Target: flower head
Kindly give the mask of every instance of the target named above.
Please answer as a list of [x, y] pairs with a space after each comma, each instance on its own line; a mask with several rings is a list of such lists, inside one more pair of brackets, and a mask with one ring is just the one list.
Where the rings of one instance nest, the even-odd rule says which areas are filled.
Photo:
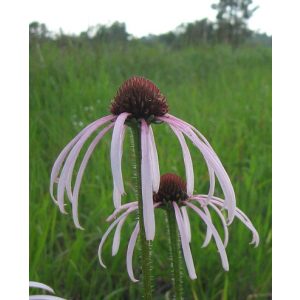
[[[186, 173], [186, 195], [192, 196], [194, 188], [194, 181], [193, 162], [185, 138], [190, 140], [203, 156], [208, 169], [210, 180], [210, 187], [207, 198], [211, 199], [214, 193], [215, 177], [218, 179], [225, 197], [224, 206], [228, 211], [228, 223], [232, 222], [235, 215], [235, 194], [228, 175], [218, 157], [204, 136], [193, 126], [169, 114], [166, 99], [154, 83], [142, 77], [132, 77], [123, 83], [119, 89], [111, 105], [111, 114], [95, 121], [88, 125], [69, 142], [58, 156], [52, 168], [50, 184], [50, 192], [53, 199], [63, 213], [65, 213], [64, 196], [66, 192], [72, 206], [73, 219], [76, 227], [81, 228], [78, 216], [78, 202], [79, 192], [83, 175], [88, 162], [97, 145], [109, 130], [113, 130], [111, 145], [110, 157], [113, 180], [113, 203], [117, 210], [121, 205], [121, 198], [125, 193], [122, 171], [122, 165], [123, 143], [127, 128], [134, 118], [139, 129], [141, 144], [141, 169], [142, 191], [143, 211], [146, 240], [153, 240], [155, 235], [155, 226], [153, 192], [158, 192], [160, 181], [159, 161], [153, 132], [151, 124], [159, 122], [167, 124], [177, 137], [182, 149]], [[74, 182], [72, 186], [74, 168], [81, 150], [91, 135], [95, 135], [88, 148], [82, 160]]]
[[176, 175], [171, 173], [168, 173], [161, 176], [160, 184], [159, 189], [153, 196], [153, 201], [157, 203], [162, 203], [166, 204], [171, 202], [174, 201], [180, 204], [182, 203], [182, 201], [186, 200], [188, 197], [186, 190], [186, 183], [180, 177]]
[[[191, 279], [197, 278], [194, 265], [193, 259], [189, 245], [192, 237], [189, 218], [187, 208], [196, 213], [205, 224], [207, 229], [205, 238], [202, 247], [206, 247], [213, 237], [221, 258], [223, 269], [229, 271], [229, 265], [225, 248], [228, 242], [228, 231], [227, 224], [222, 212], [224, 205], [224, 200], [217, 197], [206, 195], [187, 195], [185, 182], [178, 176], [174, 174], [166, 174], [161, 177], [159, 190], [153, 195], [154, 208], [172, 209], [175, 213], [178, 228], [182, 247], [183, 254], [188, 272]], [[111, 231], [116, 227], [113, 241], [112, 252], [113, 257], [118, 252], [120, 241], [121, 229], [127, 217], [132, 213], [138, 209], [138, 202], [132, 202], [123, 205], [116, 209], [112, 215], [108, 217], [107, 221], [113, 221], [103, 236], [99, 246], [99, 256], [100, 264], [105, 268], [101, 254], [104, 243]], [[126, 262], [128, 274], [133, 282], [137, 281], [133, 274], [132, 263], [133, 252], [139, 232], [139, 222], [137, 222], [132, 234], [128, 245]], [[235, 216], [251, 231], [253, 236], [252, 242], [258, 247], [259, 241], [259, 235], [249, 219], [238, 207], [235, 211]], [[209, 208], [216, 212], [222, 222], [224, 231], [224, 239], [222, 240], [216, 228], [213, 223]], [[230, 211], [225, 207], [228, 213]]]
[[119, 115], [124, 112], [130, 113], [132, 118], [139, 119], [143, 119], [147, 120], [150, 116], [154, 117], [161, 116], [165, 115], [168, 111], [168, 105], [165, 96], [163, 96], [158, 88], [154, 83], [149, 80], [142, 77], [138, 77], [134, 76], [125, 81], [118, 90], [116, 95], [111, 104], [110, 112], [114, 115]]

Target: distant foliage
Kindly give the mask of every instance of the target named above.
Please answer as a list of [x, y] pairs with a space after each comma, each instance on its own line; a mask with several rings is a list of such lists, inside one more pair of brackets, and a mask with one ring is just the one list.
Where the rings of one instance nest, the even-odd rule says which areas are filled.
[[125, 23], [115, 22], [110, 26], [102, 25], [99, 24], [93, 27], [91, 27], [86, 31], [88, 32], [82, 32], [80, 36], [83, 37], [96, 41], [102, 42], [103, 43], [107, 43], [118, 42], [123, 43], [127, 42], [129, 35], [126, 30], [126, 26]]
[[208, 43], [213, 42], [215, 39], [214, 28], [214, 24], [208, 20], [206, 19], [202, 19], [204, 20], [193, 22], [195, 23], [190, 23], [187, 25], [183, 36], [186, 41], [186, 42], [191, 43], [196, 39], [197, 41], [197, 37], [201, 42]]
[[125, 46], [129, 43], [133, 43], [140, 42], [147, 45], [153, 45], [162, 44], [173, 49], [179, 49], [188, 46], [226, 44], [236, 47], [246, 42], [246, 44], [271, 46], [271, 38], [265, 34], [255, 33], [247, 28], [247, 21], [252, 15], [257, 8], [249, 9], [253, 0], [220, 0], [219, 4], [214, 4], [213, 8], [217, 10], [217, 22], [213, 22], [205, 18], [201, 20], [190, 23], [181, 24], [173, 31], [158, 35], [150, 35], [140, 38], [135, 38], [127, 32], [125, 23], [115, 22], [111, 25], [100, 25], [92, 26], [78, 35], [65, 34], [61, 29], [59, 34], [54, 34], [48, 30], [45, 24], [36, 22], [32, 22], [29, 26], [30, 42], [31, 46], [34, 44], [38, 45], [46, 41], [56, 43], [61, 47], [74, 46], [81, 47], [87, 44], [93, 46], [102, 44], [121, 47]]
[[258, 7], [251, 8], [252, 0], [220, 0], [219, 3], [211, 5], [213, 6], [211, 7], [217, 11], [217, 24], [216, 32], [218, 41], [228, 43], [234, 46], [238, 46], [251, 36], [252, 32], [248, 29], [247, 25], [247, 21], [251, 18], [253, 14], [258, 8]]
[[30, 42], [33, 42], [39, 40], [39, 41], [48, 39], [49, 37], [50, 39], [50, 33], [45, 24], [43, 23], [35, 22], [33, 22], [29, 24], [29, 34]]

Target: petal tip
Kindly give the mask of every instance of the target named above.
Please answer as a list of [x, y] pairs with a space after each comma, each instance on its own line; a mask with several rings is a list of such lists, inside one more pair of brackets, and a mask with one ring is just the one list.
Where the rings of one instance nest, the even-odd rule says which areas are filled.
[[86, 229], [80, 225], [76, 225], [76, 228], [83, 231]]
[[103, 268], [107, 269], [106, 265], [102, 262], [100, 260], [100, 264]]

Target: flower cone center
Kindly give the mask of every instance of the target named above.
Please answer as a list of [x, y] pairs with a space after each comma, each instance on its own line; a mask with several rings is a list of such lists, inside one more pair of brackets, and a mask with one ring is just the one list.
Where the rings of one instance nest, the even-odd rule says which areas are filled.
[[175, 174], [168, 173], [161, 176], [159, 189], [157, 193], [154, 193], [154, 202], [161, 202], [166, 204], [175, 201], [178, 203], [187, 199], [189, 197], [188, 196], [186, 192], [186, 185], [185, 181]]
[[113, 100], [111, 104], [110, 110], [113, 115], [118, 115], [124, 112], [131, 113], [132, 117], [138, 119], [143, 118], [147, 120], [149, 117], [162, 116], [168, 112], [168, 107], [165, 96], [161, 94], [160, 90], [158, 88], [154, 83], [147, 79], [142, 77], [137, 77], [135, 76], [130, 78], [123, 83], [118, 90], [116, 95]]

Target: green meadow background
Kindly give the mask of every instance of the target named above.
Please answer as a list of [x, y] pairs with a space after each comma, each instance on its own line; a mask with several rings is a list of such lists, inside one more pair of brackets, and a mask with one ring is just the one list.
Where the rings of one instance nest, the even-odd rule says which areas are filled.
[[[30, 279], [48, 284], [53, 287], [58, 295], [72, 300], [117, 299], [141, 299], [140, 283], [132, 283], [127, 274], [125, 261], [128, 241], [135, 222], [135, 216], [128, 218], [122, 232], [122, 239], [119, 252], [115, 257], [111, 257], [112, 238], [108, 239], [102, 253], [108, 269], [101, 268], [97, 256], [98, 247], [101, 237], [109, 225], [104, 219], [113, 211], [112, 196], [112, 180], [109, 157], [111, 132], [100, 142], [87, 167], [82, 184], [79, 202], [80, 221], [85, 230], [78, 230], [74, 227], [71, 215], [62, 215], [49, 196], [49, 181], [51, 168], [60, 151], [79, 130], [96, 119], [108, 114], [110, 102], [122, 82], [132, 75], [142, 75], [155, 82], [167, 98], [171, 113], [196, 126], [209, 140], [219, 156], [229, 174], [236, 192], [237, 204], [250, 218], [260, 234], [261, 243], [257, 249], [249, 244], [252, 237], [250, 232], [236, 219], [230, 227], [230, 239], [227, 250], [230, 266], [230, 272], [224, 272], [214, 241], [206, 248], [201, 248], [205, 233], [205, 226], [191, 211], [192, 240], [191, 247], [198, 277], [194, 282], [189, 279], [184, 264], [183, 271], [185, 299], [206, 300], [222, 299], [227, 300], [271, 299], [271, 77], [271, 48], [246, 46], [235, 49], [225, 46], [200, 46], [171, 49], [162, 45], [146, 45], [137, 41], [124, 45], [59, 45], [52, 41], [30, 44]], [[169, 254], [166, 232], [165, 217], [162, 211], [156, 210], [157, 230], [153, 248], [153, 261], [155, 299], [170, 299]], [[184, 168], [180, 145], [165, 124], [154, 126], [162, 173], [174, 172], [184, 177]], [[197, 193], [208, 193], [208, 175], [201, 154], [190, 144], [194, 162]], [[134, 200], [132, 187], [129, 139], [127, 134], [125, 139], [123, 168], [127, 194], [123, 202]], [[139, 277], [140, 270], [138, 247], [134, 253], [134, 272]], [[217, 216], [212, 215], [223, 237], [222, 228]], [[219, 187], [215, 194], [222, 196]], [[70, 206], [66, 198], [67, 208], [70, 213]]]

